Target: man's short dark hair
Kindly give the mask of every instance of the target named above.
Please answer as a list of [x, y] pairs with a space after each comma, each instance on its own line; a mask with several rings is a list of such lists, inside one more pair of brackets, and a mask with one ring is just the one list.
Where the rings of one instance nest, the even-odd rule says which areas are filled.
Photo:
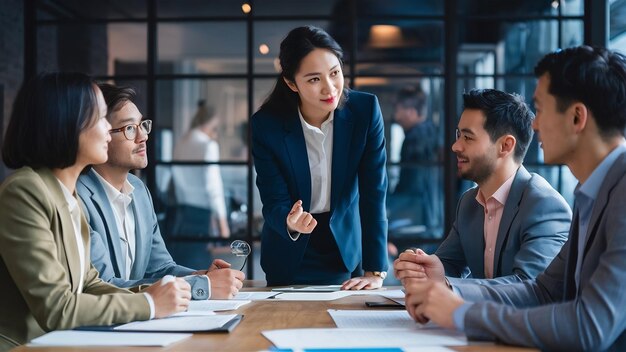
[[584, 46], [578, 46], [550, 53], [543, 57], [536, 66], [534, 71], [537, 78], [548, 73], [550, 80], [548, 92], [556, 98], [558, 110], [563, 113], [573, 102], [580, 102], [586, 105], [591, 112], [601, 134], [607, 136], [624, 135], [624, 129], [626, 125], [626, 58], [621, 54], [604, 48]]
[[102, 92], [107, 106], [108, 107], [107, 118], [110, 118], [110, 114], [119, 110], [128, 102], [135, 103], [136, 96], [136, 91], [132, 87], [124, 86], [116, 86], [111, 84], [105, 83], [99, 83], [98, 85]]
[[481, 110], [486, 117], [484, 127], [493, 143], [502, 136], [508, 134], [513, 135], [516, 139], [516, 145], [514, 155], [515, 161], [522, 163], [533, 135], [532, 123], [534, 119], [534, 115], [522, 96], [493, 89], [475, 89], [463, 94], [464, 108]]
[[396, 97], [396, 104], [408, 108], [410, 107], [415, 109], [420, 116], [425, 116], [427, 103], [426, 95], [422, 89], [418, 86], [410, 86], [402, 88], [397, 94]]
[[15, 169], [25, 166], [36, 168], [65, 168], [75, 164], [79, 146], [79, 136], [82, 131], [92, 126], [97, 120], [96, 112], [97, 102], [94, 80], [82, 73], [46, 73], [39, 75], [22, 85], [15, 99], [2, 150], [3, 161], [7, 167]]

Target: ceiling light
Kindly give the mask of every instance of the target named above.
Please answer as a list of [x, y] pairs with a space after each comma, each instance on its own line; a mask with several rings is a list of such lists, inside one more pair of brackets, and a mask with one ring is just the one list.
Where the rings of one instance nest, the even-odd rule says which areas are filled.
[[246, 3], [243, 3], [241, 7], [243, 12], [246, 14], [250, 13], [251, 9], [251, 8], [250, 4]]
[[399, 26], [393, 25], [384, 25], [380, 24], [371, 26], [370, 31], [370, 45], [375, 48], [384, 48], [401, 47], [403, 43], [402, 31]]

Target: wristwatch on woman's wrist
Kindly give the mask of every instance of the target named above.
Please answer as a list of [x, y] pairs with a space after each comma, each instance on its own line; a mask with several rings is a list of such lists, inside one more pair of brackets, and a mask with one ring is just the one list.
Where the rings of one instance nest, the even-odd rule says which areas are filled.
[[372, 272], [373, 276], [375, 276], [380, 277], [383, 281], [386, 278], [387, 274], [387, 272], [383, 271], [374, 271]]

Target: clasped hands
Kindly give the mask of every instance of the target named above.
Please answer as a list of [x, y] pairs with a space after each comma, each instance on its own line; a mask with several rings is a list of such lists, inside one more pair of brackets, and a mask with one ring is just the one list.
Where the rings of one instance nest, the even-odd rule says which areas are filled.
[[428, 255], [420, 249], [404, 251], [394, 262], [394, 275], [401, 281], [406, 293], [405, 305], [408, 312], [415, 321], [423, 324], [431, 320], [441, 327], [454, 329], [453, 312], [465, 302], [447, 286], [445, 275], [445, 271], [442, 263], [436, 255]]

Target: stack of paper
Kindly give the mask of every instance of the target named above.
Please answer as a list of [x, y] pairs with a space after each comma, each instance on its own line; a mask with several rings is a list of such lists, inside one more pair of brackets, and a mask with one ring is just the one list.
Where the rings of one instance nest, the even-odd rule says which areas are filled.
[[115, 327], [114, 330], [123, 331], [150, 331], [157, 332], [161, 331], [168, 332], [198, 332], [215, 330], [219, 330], [232, 320], [241, 316], [233, 315], [211, 315], [209, 316], [190, 316], [176, 317], [172, 316], [167, 318], [144, 321], [138, 321], [125, 324]]
[[272, 298], [278, 294], [277, 292], [265, 291], [247, 291], [245, 292], [241, 292], [237, 293], [233, 299], [234, 300], [251, 300], [253, 301], [258, 300], [262, 300]]
[[410, 328], [419, 328], [424, 325], [415, 322], [409, 315], [407, 311], [403, 310], [388, 311], [372, 310], [337, 310], [329, 309], [328, 311], [338, 328], [401, 328], [405, 329]]
[[352, 294], [348, 291], [337, 291], [333, 292], [322, 292], [318, 293], [308, 292], [299, 292], [281, 293], [273, 298], [277, 300], [296, 301], [328, 301], [337, 299], [349, 296]]
[[430, 346], [458, 346], [467, 345], [467, 340], [464, 334], [447, 330], [437, 329], [349, 329], [326, 328], [328, 329], [289, 329], [265, 331], [261, 333], [278, 348], [304, 349], [341, 348], [379, 348], [398, 347], [403, 349]]
[[69, 330], [67, 331], [53, 331], [30, 341], [29, 346], [167, 346], [174, 343], [192, 336], [192, 334], [180, 333], [159, 333], [161, 334], [145, 333], [115, 332], [101, 331], [81, 331]]
[[216, 311], [221, 311], [234, 310], [239, 308], [251, 302], [250, 300], [199, 300], [195, 301], [190, 301], [190, 303], [187, 311], [174, 314], [173, 316], [183, 316], [214, 315]]

